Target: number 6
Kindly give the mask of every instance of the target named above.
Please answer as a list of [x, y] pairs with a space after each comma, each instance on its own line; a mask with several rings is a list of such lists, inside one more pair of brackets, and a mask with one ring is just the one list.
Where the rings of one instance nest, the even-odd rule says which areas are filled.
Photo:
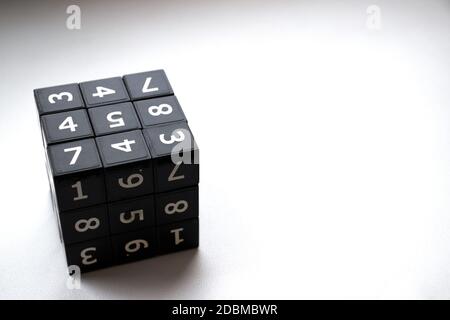
[[[126, 178], [126, 184], [123, 179], [124, 178], [119, 178], [118, 181], [119, 185], [123, 188], [128, 189], [137, 187], [143, 183], [144, 179], [143, 175], [142, 175], [138, 173], [134, 173], [136, 174], [132, 174]], [[134, 179], [137, 179], [137, 181], [133, 182]]]
[[125, 251], [129, 253], [133, 253], [138, 251], [141, 249], [141, 245], [144, 248], [148, 248], [149, 245], [147, 241], [142, 239], [138, 239], [128, 242], [125, 246]]

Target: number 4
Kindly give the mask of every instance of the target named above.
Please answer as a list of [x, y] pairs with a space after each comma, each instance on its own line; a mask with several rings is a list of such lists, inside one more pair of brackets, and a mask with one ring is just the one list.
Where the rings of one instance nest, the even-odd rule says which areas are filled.
[[70, 116], [66, 118], [65, 119], [59, 126], [58, 129], [61, 130], [70, 129], [71, 132], [75, 132], [76, 131], [76, 127], [78, 127], [78, 124], [74, 123], [72, 116]]
[[116, 143], [111, 144], [111, 147], [118, 150], [125, 152], [130, 152], [132, 151], [131, 146], [131, 144], [135, 144], [136, 143], [135, 140], [130, 140], [126, 139], [122, 142]]
[[116, 92], [115, 90], [108, 88], [100, 86], [97, 86], [96, 88], [97, 92], [93, 93], [92, 96], [95, 97], [99, 97], [101, 98], [106, 95], [115, 94]]

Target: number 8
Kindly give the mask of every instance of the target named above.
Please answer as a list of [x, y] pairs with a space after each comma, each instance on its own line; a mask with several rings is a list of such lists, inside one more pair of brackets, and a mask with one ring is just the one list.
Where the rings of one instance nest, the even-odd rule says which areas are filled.
[[168, 104], [160, 104], [159, 106], [153, 105], [155, 106], [150, 106], [148, 109], [148, 113], [153, 116], [166, 115], [171, 114], [173, 110], [172, 106]]
[[188, 202], [185, 200], [180, 200], [174, 203], [169, 203], [165, 206], [164, 211], [166, 214], [171, 215], [175, 213], [181, 213], [185, 212], [188, 208]]

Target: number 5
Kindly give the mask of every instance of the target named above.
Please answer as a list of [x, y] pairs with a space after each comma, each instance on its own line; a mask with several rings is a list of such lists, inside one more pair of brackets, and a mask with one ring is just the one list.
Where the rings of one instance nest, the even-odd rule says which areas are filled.
[[[107, 119], [111, 124], [108, 126], [111, 128], [119, 127], [121, 126], [125, 126], [124, 120], [123, 120], [121, 111], [113, 111], [115, 112], [108, 113], [107, 115]], [[117, 118], [114, 118], [115, 117]]]
[[138, 209], [140, 210], [135, 210], [128, 212], [130, 213], [130, 217], [127, 218], [126, 216], [126, 212], [120, 213], [120, 214], [119, 218], [121, 223], [126, 224], [133, 223], [135, 220], [137, 216], [139, 220], [142, 221], [144, 220], [144, 210], [142, 209]]

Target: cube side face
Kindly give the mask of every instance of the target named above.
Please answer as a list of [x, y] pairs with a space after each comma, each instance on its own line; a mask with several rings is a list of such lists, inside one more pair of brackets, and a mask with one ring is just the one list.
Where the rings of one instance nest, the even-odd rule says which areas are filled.
[[173, 159], [170, 155], [154, 158], [154, 170], [155, 192], [163, 192], [193, 186], [199, 184], [199, 150], [192, 150], [184, 153], [182, 159]]
[[198, 218], [199, 214], [199, 203], [198, 186], [187, 188], [169, 192], [156, 194], [156, 205], [155, 212], [157, 224], [162, 225], [173, 223], [194, 218]]
[[112, 78], [102, 79], [34, 90], [44, 144], [53, 205], [58, 221], [61, 239], [64, 245], [68, 266], [78, 266], [83, 273], [119, 264], [145, 259], [157, 255], [198, 247], [199, 201], [198, 191], [199, 173], [199, 151], [182, 109], [163, 70], [156, 70]]
[[66, 256], [68, 266], [78, 266], [82, 272], [88, 272], [112, 266], [114, 263], [112, 252], [111, 241], [109, 237], [105, 238], [101, 238], [65, 246]]
[[193, 218], [195, 219], [186, 220], [166, 225], [161, 226], [158, 228], [158, 232], [159, 254], [163, 254], [170, 253], [199, 247], [199, 222], [198, 218]]
[[63, 238], [65, 244], [72, 244], [109, 236], [109, 226], [107, 208], [105, 204], [73, 210], [60, 213], [60, 219]]
[[152, 257], [156, 255], [158, 251], [158, 245], [156, 231], [157, 230], [153, 227], [132, 232], [124, 233], [112, 236], [111, 239], [113, 250], [113, 255], [116, 263], [120, 264], [140, 260]]
[[111, 234], [118, 234], [130, 232], [145, 228], [156, 226], [155, 217], [155, 202], [154, 195], [145, 196], [130, 200], [119, 201], [108, 203], [108, 210]]
[[60, 211], [64, 211], [78, 209], [104, 203], [106, 202], [106, 192], [104, 174], [102, 170], [91, 170], [82, 173], [60, 176], [54, 177], [55, 192], [58, 206]]
[[125, 165], [110, 167], [105, 169], [105, 179], [108, 201], [115, 201], [128, 199], [150, 194], [154, 192], [154, 174], [153, 165], [151, 160], [147, 160], [145, 161], [137, 162]]

